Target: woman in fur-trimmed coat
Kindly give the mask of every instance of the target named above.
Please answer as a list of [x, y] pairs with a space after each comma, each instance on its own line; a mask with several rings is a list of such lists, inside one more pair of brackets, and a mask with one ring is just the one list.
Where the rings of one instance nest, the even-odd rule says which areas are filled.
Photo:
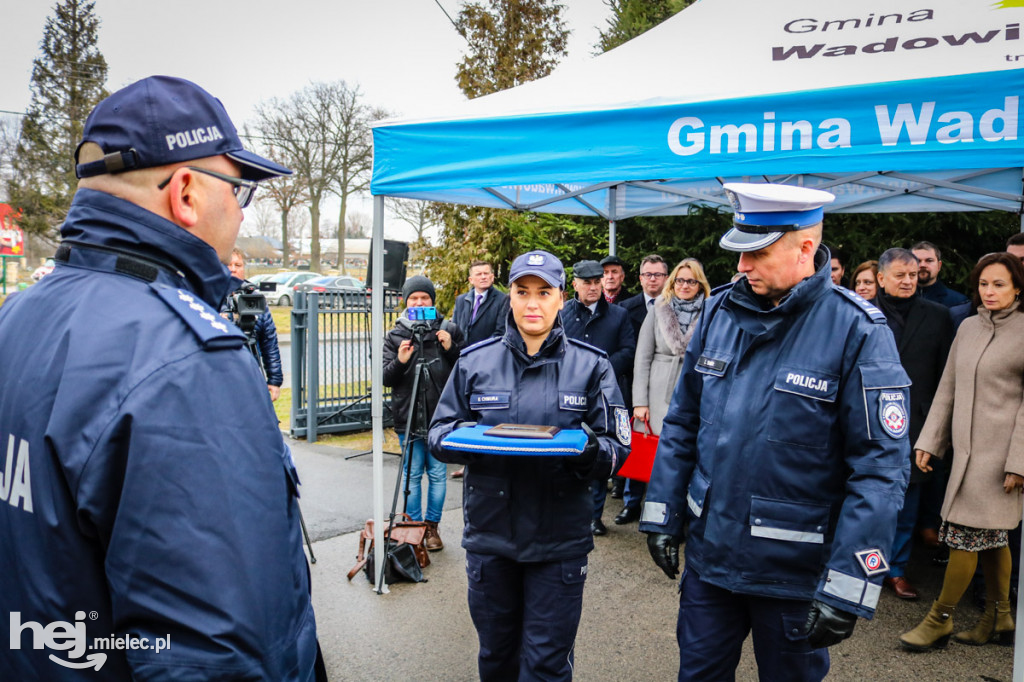
[[641, 420], [648, 419], [653, 433], [659, 434], [682, 367], [683, 358], [705, 300], [710, 296], [710, 287], [700, 262], [693, 258], [686, 258], [677, 265], [670, 274], [663, 292], [649, 312], [641, 328], [635, 352], [633, 390], [634, 418]]

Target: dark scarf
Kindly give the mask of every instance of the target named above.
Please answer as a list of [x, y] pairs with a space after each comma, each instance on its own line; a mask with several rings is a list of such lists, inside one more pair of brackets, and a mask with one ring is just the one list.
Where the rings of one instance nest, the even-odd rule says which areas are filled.
[[891, 296], [880, 291], [875, 300], [876, 305], [885, 315], [887, 324], [893, 333], [897, 346], [900, 344], [902, 334], [906, 324], [906, 320], [916, 301], [916, 295], [909, 298], [903, 298]]

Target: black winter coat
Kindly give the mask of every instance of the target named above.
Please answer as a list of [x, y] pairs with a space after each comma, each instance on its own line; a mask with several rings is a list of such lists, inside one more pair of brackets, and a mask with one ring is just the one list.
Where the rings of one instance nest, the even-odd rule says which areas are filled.
[[[911, 381], [909, 419], [909, 443], [915, 443], [924, 425], [945, 366], [947, 358], [954, 336], [954, 328], [951, 314], [945, 306], [916, 296], [908, 312], [897, 347], [901, 363]], [[927, 476], [911, 463], [911, 483], [924, 480]], [[871, 301], [885, 314], [890, 314], [883, 296], [879, 296]]]
[[[392, 408], [395, 432], [404, 433], [406, 428], [408, 413], [414, 397], [412, 393], [417, 363], [421, 358], [428, 362], [429, 380], [425, 385], [426, 414], [414, 416], [413, 428], [426, 430], [448, 378], [464, 343], [464, 335], [458, 326], [442, 318], [429, 322], [429, 330], [422, 337], [422, 344], [418, 343], [414, 338], [413, 325], [403, 313], [394, 327], [385, 337], [383, 348], [383, 385], [392, 388]], [[397, 356], [399, 347], [405, 339], [414, 339], [414, 348], [413, 354], [407, 363], [401, 363]], [[442, 329], [449, 332], [452, 338], [451, 347], [446, 351], [437, 340], [436, 332]]]
[[503, 337], [505, 330], [506, 320], [509, 310], [509, 304], [508, 295], [491, 286], [480, 306], [474, 320], [472, 313], [476, 293], [474, 288], [467, 293], [457, 297], [451, 321], [458, 326], [465, 333], [467, 346], [492, 337]]

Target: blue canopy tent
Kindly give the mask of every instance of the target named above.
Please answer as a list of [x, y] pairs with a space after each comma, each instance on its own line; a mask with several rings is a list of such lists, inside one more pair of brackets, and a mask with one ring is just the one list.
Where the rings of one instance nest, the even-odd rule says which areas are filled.
[[[800, 184], [829, 190], [838, 196], [830, 212], [1021, 211], [1024, 146], [1019, 125], [1019, 97], [1024, 85], [1021, 0], [935, 0], [925, 6], [905, 0], [760, 0], [701, 0], [638, 38], [581, 64], [569, 65], [540, 80], [467, 102], [453, 110], [380, 123], [374, 129], [374, 276], [380, 278], [385, 196], [531, 211], [597, 216], [610, 220], [612, 253], [617, 221], [638, 216], [686, 214], [693, 205], [728, 206], [720, 184], [732, 180]], [[380, 398], [380, 358], [374, 355], [374, 458], [382, 476], [382, 404]], [[383, 341], [381, 282], [373, 281], [373, 346]]]

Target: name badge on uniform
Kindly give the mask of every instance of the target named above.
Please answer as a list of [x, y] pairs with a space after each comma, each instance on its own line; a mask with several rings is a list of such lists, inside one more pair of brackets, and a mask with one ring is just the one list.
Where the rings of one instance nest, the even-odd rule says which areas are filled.
[[475, 410], [498, 409], [508, 409], [510, 402], [510, 392], [495, 391], [486, 393], [473, 393], [470, 397], [470, 409]]
[[701, 355], [697, 360], [696, 371], [702, 374], [710, 375], [714, 377], [725, 377], [725, 371], [729, 368], [729, 360], [718, 357], [712, 357], [708, 355]]
[[879, 397], [879, 421], [884, 431], [893, 438], [901, 438], [907, 433], [909, 422], [904, 392], [896, 390], [881, 390]]
[[705, 355], [703, 355], [698, 358], [697, 365], [698, 367], [710, 370], [719, 373], [723, 373], [729, 364], [724, 360], [718, 359], [714, 359]]

